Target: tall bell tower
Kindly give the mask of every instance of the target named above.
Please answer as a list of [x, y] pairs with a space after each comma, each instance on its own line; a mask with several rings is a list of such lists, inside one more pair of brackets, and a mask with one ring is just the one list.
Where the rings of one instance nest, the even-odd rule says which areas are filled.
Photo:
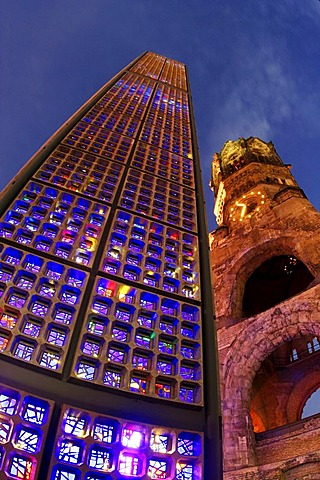
[[320, 291], [319, 284], [320, 262], [320, 216], [310, 203], [290, 172], [290, 166], [283, 163], [271, 142], [265, 143], [256, 137], [226, 142], [220, 153], [214, 155], [211, 184], [215, 197], [215, 210], [218, 228], [210, 234], [210, 240], [220, 368], [223, 428], [225, 480], [257, 479], [262, 480], [280, 479], [297, 480], [320, 472], [320, 415], [310, 409], [309, 400], [320, 388], [320, 313]]

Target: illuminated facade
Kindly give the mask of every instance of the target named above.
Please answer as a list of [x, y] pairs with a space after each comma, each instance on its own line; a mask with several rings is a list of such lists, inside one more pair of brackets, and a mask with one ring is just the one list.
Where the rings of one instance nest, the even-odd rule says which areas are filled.
[[[194, 480], [220, 477], [216, 367], [212, 350], [214, 344], [210, 279], [200, 173], [190, 93], [184, 64], [147, 52], [133, 62], [96, 93], [45, 145], [27, 164], [2, 194], [0, 228], [0, 336], [2, 384], [0, 392], [0, 468], [9, 479], [92, 480], [111, 480], [128, 478]], [[204, 389], [204, 371], [210, 380]]]
[[255, 136], [226, 142], [220, 152], [214, 155], [211, 185], [216, 197], [216, 212], [218, 227], [211, 235], [211, 253], [214, 287], [222, 402], [224, 479], [229, 480], [302, 480], [319, 478], [320, 466], [320, 426], [319, 403], [312, 408], [306, 408], [311, 396], [319, 394], [320, 378], [319, 360], [320, 356], [320, 265], [319, 261], [320, 215], [308, 200], [291, 173], [291, 166], [283, 163], [271, 142], [266, 143]]

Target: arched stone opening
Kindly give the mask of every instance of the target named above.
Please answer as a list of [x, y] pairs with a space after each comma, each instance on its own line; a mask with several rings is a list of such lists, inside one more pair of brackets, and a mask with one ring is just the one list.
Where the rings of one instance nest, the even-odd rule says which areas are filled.
[[263, 262], [249, 277], [245, 285], [242, 308], [242, 317], [249, 317], [262, 312], [299, 293], [308, 287], [314, 278], [306, 266], [298, 259], [293, 255], [277, 255]]
[[280, 346], [297, 338], [305, 336], [313, 336], [320, 337], [320, 318], [317, 312], [313, 320], [314, 312], [320, 311], [320, 302], [317, 298], [320, 293], [320, 287], [316, 286], [292, 300], [289, 307], [274, 308], [260, 315], [258, 319], [251, 320], [238, 334], [221, 366], [221, 378], [225, 379], [221, 394], [222, 398], [224, 455], [225, 471], [230, 471], [241, 468], [257, 465], [257, 459], [255, 451], [256, 442], [250, 415], [250, 406], [253, 381], [263, 362]]
[[240, 257], [236, 260], [229, 273], [228, 277], [229, 283], [223, 287], [227, 289], [224, 295], [229, 296], [230, 300], [229, 306], [230, 310], [225, 312], [225, 316], [231, 318], [243, 318], [243, 301], [245, 289], [248, 280], [255, 271], [265, 262], [274, 257], [281, 256], [294, 256], [305, 265], [311, 276], [315, 278], [318, 271], [318, 267], [308, 261], [307, 252], [300, 249], [298, 243], [295, 239], [288, 237], [277, 238], [269, 239], [263, 243], [253, 246]]
[[[300, 421], [301, 417], [301, 412], [310, 394], [320, 383], [320, 349], [311, 349], [310, 345], [314, 339], [318, 342], [318, 337], [312, 335], [296, 337], [290, 341], [282, 344], [273, 351], [262, 363], [253, 381], [251, 395], [250, 411], [254, 432], [259, 433], [295, 422]], [[255, 421], [257, 415], [261, 420], [259, 424]]]

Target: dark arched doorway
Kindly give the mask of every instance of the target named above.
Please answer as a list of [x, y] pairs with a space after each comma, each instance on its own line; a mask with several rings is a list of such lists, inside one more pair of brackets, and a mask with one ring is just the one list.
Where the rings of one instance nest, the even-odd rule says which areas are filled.
[[242, 313], [244, 317], [248, 317], [264, 311], [285, 300], [299, 293], [308, 287], [314, 278], [308, 269], [302, 262], [292, 255], [276, 256], [264, 262], [254, 271], [247, 281], [244, 292]]

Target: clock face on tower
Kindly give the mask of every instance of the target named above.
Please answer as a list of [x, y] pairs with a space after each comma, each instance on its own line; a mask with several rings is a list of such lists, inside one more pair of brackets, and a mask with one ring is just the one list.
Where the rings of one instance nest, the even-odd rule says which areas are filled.
[[259, 191], [257, 192], [252, 191], [245, 195], [244, 195], [233, 204], [230, 209], [229, 219], [234, 222], [238, 221], [242, 222], [247, 218], [251, 218], [256, 212], [260, 211], [265, 202], [265, 195]]

